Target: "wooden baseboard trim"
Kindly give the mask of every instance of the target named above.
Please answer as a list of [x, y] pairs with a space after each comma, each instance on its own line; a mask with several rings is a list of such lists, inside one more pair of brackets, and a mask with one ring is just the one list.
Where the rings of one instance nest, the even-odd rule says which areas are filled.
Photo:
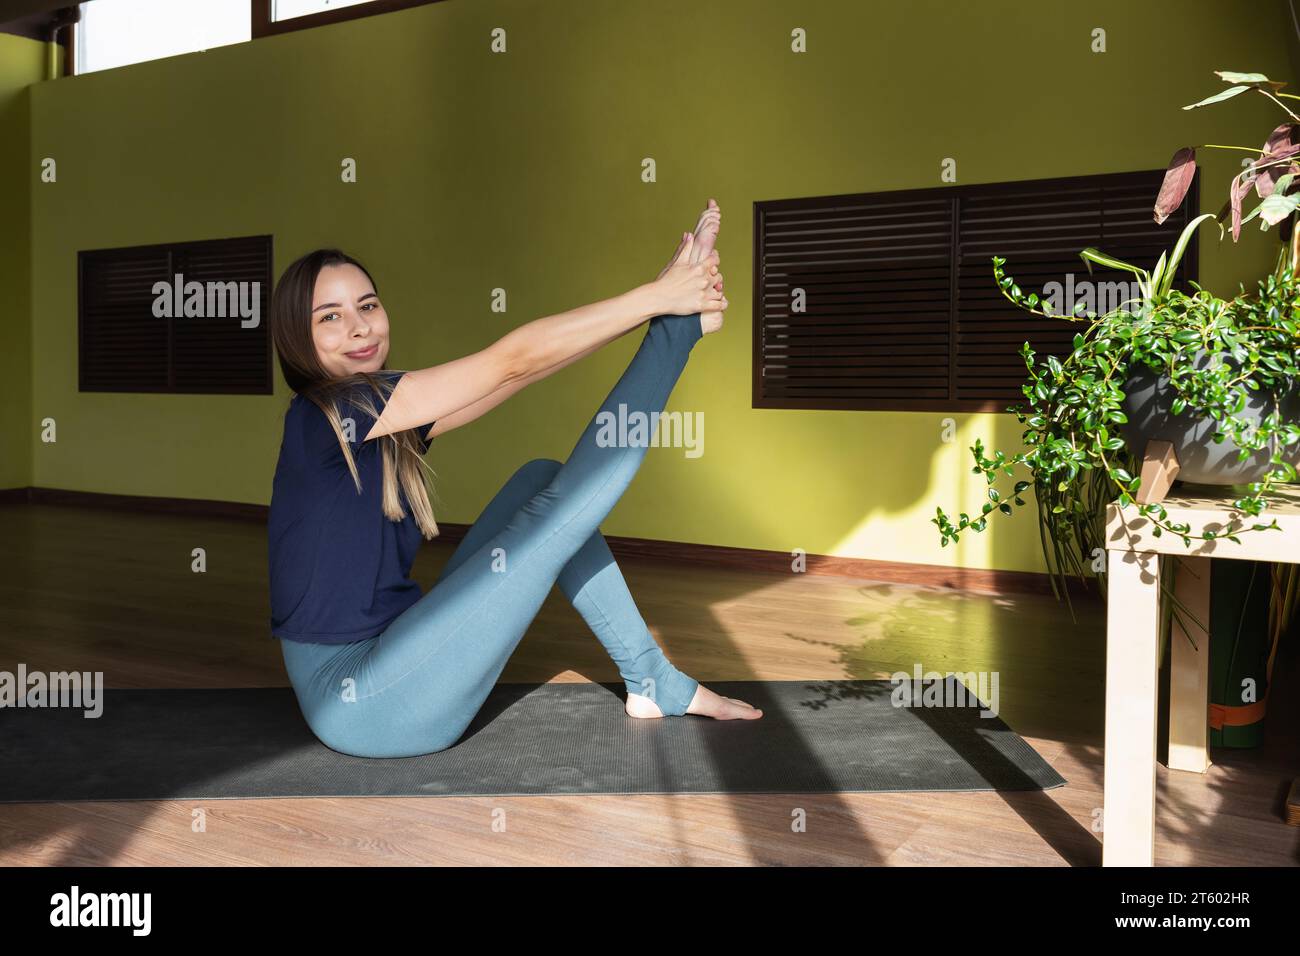
[[[876, 581], [995, 593], [1053, 594], [1048, 575], [1041, 573], [961, 568], [814, 554], [805, 555], [805, 573], [853, 577]], [[51, 505], [135, 511], [201, 517], [217, 517], [266, 522], [269, 508], [265, 505], [213, 500], [109, 494], [49, 488], [30, 487], [0, 490], [0, 505]], [[793, 555], [784, 552], [606, 535], [612, 553], [621, 559], [637, 559], [686, 564], [731, 567], [746, 571], [787, 575], [792, 573]], [[456, 544], [469, 530], [466, 524], [439, 522], [439, 543]], [[1096, 597], [1095, 588], [1085, 589], [1071, 579], [1071, 596]]]
[[0, 492], [0, 504], [21, 503], [116, 510], [194, 516], [237, 518], [266, 522], [268, 506], [216, 500], [124, 495], [35, 487], [11, 489]]

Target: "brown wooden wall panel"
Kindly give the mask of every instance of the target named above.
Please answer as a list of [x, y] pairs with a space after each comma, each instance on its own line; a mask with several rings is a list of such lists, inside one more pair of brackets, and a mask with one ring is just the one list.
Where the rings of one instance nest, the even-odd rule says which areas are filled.
[[151, 316], [154, 282], [170, 278], [170, 256], [165, 249], [153, 248], [140, 250], [108, 250], [79, 256], [79, 375], [81, 391], [123, 390], [115, 387], [133, 384], [150, 391], [167, 389], [168, 379], [169, 330]]
[[[1023, 398], [1020, 388], [1027, 373], [1019, 351], [1026, 340], [1040, 356], [1067, 354], [1081, 323], [1035, 316], [1010, 305], [995, 284], [991, 258], [1000, 256], [1023, 291], [1043, 293], [1048, 283], [1091, 282], [1110, 292], [1133, 279], [1127, 272], [1090, 272], [1078, 253], [1089, 245], [1148, 269], [1173, 242], [1199, 206], [1195, 183], [1184, 206], [1160, 226], [1153, 221], [1152, 208], [1164, 171], [1143, 172], [755, 203], [755, 303], [753, 407], [1000, 411]], [[1180, 286], [1197, 275], [1195, 239], [1178, 273]], [[792, 307], [797, 288], [807, 296], [804, 312]]]
[[[268, 394], [273, 391], [269, 306], [272, 283], [272, 237], [254, 236], [79, 252], [78, 258], [79, 342], [79, 389], [85, 391]], [[200, 282], [205, 290], [203, 315], [154, 316], [155, 282], [172, 284], [178, 272], [184, 283]], [[257, 315], [246, 317], [240, 313], [245, 306]]]
[[952, 282], [951, 249], [953, 224], [950, 204], [945, 197], [915, 204], [886, 198], [802, 208], [764, 210], [762, 292], [759, 304], [760, 376], [767, 399], [816, 401], [836, 397], [886, 398], [899, 393], [940, 397], [946, 396], [950, 345], [949, 297]]

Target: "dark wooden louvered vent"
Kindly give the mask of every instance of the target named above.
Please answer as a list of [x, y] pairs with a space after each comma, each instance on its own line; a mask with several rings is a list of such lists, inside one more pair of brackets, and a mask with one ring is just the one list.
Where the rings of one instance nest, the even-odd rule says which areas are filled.
[[[79, 385], [80, 391], [271, 394], [273, 390], [269, 305], [272, 282], [272, 236], [255, 236], [78, 252], [79, 344]], [[196, 281], [204, 290], [201, 315], [187, 315], [173, 307], [171, 316], [155, 316], [156, 282], [175, 287], [175, 275], [181, 274], [183, 308], [185, 285]], [[243, 306], [257, 319], [240, 313]]]
[[[1088, 245], [1149, 270], [1199, 209], [1197, 180], [1182, 207], [1162, 225], [1154, 223], [1151, 210], [1165, 171], [1143, 172], [755, 203], [755, 303], [753, 408], [999, 411], [1025, 399], [1019, 388], [1028, 375], [1019, 349], [1026, 340], [1042, 361], [1049, 353], [1063, 358], [1083, 323], [1040, 318], [1010, 305], [995, 284], [991, 259], [996, 255], [1006, 258], [1005, 270], [1025, 292], [1043, 293], [1047, 283], [1087, 282], [1110, 297], [1134, 278], [1129, 272], [1089, 271], [1078, 253]], [[1185, 290], [1197, 274], [1197, 243], [1194, 236], [1178, 271], [1176, 285]]]

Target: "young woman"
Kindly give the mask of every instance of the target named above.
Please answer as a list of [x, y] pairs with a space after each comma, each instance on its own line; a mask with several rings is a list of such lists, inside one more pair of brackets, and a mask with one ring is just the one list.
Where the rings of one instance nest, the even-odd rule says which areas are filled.
[[[293, 390], [274, 480], [268, 531], [272, 634], [280, 639], [287, 671], [306, 721], [320, 741], [338, 752], [367, 757], [410, 757], [446, 749], [463, 736], [549, 592], [557, 582], [617, 663], [629, 693], [625, 708], [632, 718], [695, 714], [724, 719], [761, 717], [761, 710], [709, 690], [671, 665], [647, 628], [598, 527], [629, 485], [647, 451], [644, 445], [610, 446], [597, 441], [601, 412], [661, 412], [697, 340], [720, 327], [726, 303], [714, 244], [721, 213], [711, 199], [695, 234], [687, 234], [658, 279], [613, 298], [527, 323], [480, 351], [434, 367], [406, 372], [386, 369], [391, 329], [372, 278], [360, 263], [336, 250], [317, 250], [289, 265], [272, 293], [271, 330], [283, 374]], [[479, 417], [525, 387], [585, 356], [649, 320], [648, 329], [633, 359], [577, 441], [566, 462], [538, 458], [521, 465], [475, 521], [426, 595], [408, 575], [419, 544], [437, 534], [421, 460], [433, 438]]]

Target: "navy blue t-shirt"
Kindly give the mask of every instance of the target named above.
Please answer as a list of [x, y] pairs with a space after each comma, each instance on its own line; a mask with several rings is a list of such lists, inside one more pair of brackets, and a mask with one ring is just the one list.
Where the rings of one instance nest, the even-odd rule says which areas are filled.
[[[272, 636], [311, 643], [347, 643], [373, 637], [422, 596], [419, 584], [408, 577], [422, 537], [404, 493], [400, 496], [407, 516], [400, 522], [390, 521], [382, 512], [382, 462], [379, 438], [363, 441], [376, 420], [345, 396], [337, 403], [346, 434], [347, 418], [355, 422], [351, 447], [361, 484], [359, 495], [336, 435], [321, 410], [307, 398], [295, 395], [285, 415], [283, 437], [275, 473], [268, 525], [268, 546]], [[369, 392], [381, 413], [386, 401], [363, 383], [358, 388]], [[405, 372], [387, 370], [376, 373], [396, 384]], [[419, 427], [424, 452], [430, 446], [424, 436], [433, 422]]]

